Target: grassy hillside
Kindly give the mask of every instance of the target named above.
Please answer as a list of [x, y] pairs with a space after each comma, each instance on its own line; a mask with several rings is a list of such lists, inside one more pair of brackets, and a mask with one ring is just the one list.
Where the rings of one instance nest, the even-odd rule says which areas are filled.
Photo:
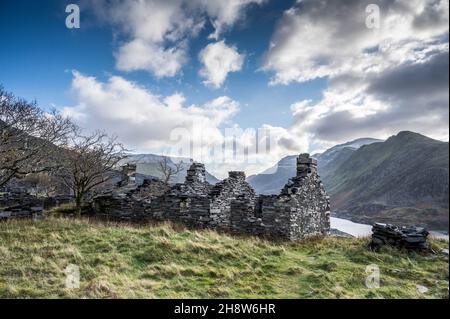
[[[331, 196], [332, 209], [337, 212], [341, 212], [341, 216], [360, 222], [370, 222], [379, 221], [387, 217], [389, 222], [396, 223], [405, 220], [418, 221], [422, 224], [437, 230], [448, 230], [449, 158], [448, 143], [434, 140], [413, 132], [402, 132], [390, 138], [384, 142], [367, 145], [353, 152], [346, 160], [322, 177], [326, 190]], [[389, 212], [395, 212], [398, 216], [389, 220]]]
[[[85, 220], [49, 219], [43, 221], [11, 221], [0, 223], [0, 298], [156, 298], [209, 298], [271, 298], [448, 298], [448, 256], [441, 255], [433, 256], [403, 252], [387, 248], [378, 253], [371, 252], [366, 249], [367, 239], [330, 238], [299, 243], [275, 243], [253, 238], [239, 238], [210, 231], [194, 231], [181, 228], [177, 229], [167, 224], [140, 227], [103, 223]], [[79, 265], [81, 274], [81, 289], [69, 290], [65, 288], [64, 268], [70, 264]], [[365, 267], [370, 264], [378, 264], [381, 271], [381, 289], [367, 289], [365, 285]], [[448, 248], [448, 242], [433, 241], [434, 249]], [[428, 286], [429, 291], [424, 294], [418, 292], [416, 285]]]

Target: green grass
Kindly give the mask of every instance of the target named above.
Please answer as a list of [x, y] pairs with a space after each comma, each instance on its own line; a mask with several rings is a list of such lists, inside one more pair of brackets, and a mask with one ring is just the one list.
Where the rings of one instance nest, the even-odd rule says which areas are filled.
[[62, 204], [58, 206], [45, 211], [45, 216], [50, 217], [64, 217], [75, 216], [76, 212], [76, 208], [75, 204], [71, 203], [66, 203], [68, 204]]
[[[250, 237], [236, 237], [207, 230], [195, 231], [168, 224], [137, 226], [82, 220], [49, 218], [43, 221], [11, 221], [0, 223], [0, 298], [448, 298], [448, 257], [443, 255], [427, 255], [386, 248], [377, 254], [366, 249], [368, 239], [327, 238], [311, 240], [299, 243], [272, 242]], [[81, 284], [79, 289], [65, 289], [65, 269], [70, 263], [80, 266]], [[365, 287], [366, 266], [370, 264], [378, 264], [381, 272], [381, 288], [369, 289]], [[438, 251], [449, 246], [445, 241], [432, 241], [433, 248]], [[422, 294], [417, 291], [416, 284], [429, 287], [428, 293]]]

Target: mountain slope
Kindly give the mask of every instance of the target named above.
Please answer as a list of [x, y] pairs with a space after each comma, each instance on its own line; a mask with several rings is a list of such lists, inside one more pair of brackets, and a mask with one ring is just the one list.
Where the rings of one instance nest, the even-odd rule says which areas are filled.
[[337, 145], [331, 148], [320, 154], [312, 155], [317, 159], [318, 163], [318, 167], [319, 173], [323, 179], [324, 178], [334, 171], [334, 168], [345, 162], [351, 155], [355, 151], [361, 147], [365, 145], [376, 143], [383, 142], [382, 140], [370, 138], [360, 138], [343, 144]]
[[[258, 194], [278, 194], [287, 181], [296, 174], [296, 161], [297, 155], [293, 155], [285, 157], [274, 166], [259, 174], [249, 176], [247, 180]], [[335, 146], [321, 154], [316, 154], [312, 156], [318, 160], [319, 175], [327, 175], [329, 171], [331, 171], [335, 164], [344, 161], [350, 154], [363, 145], [382, 141], [377, 139], [365, 138], [361, 138], [359, 139]]]
[[323, 182], [331, 198], [332, 209], [339, 216], [362, 222], [383, 221], [390, 221], [395, 220], [410, 224], [420, 223], [435, 229], [448, 229], [448, 203], [449, 197], [448, 190], [449, 156], [448, 143], [435, 140], [413, 132], [402, 132], [390, 138], [384, 142], [366, 145], [348, 155], [346, 159], [327, 168], [326, 173], [322, 175]]
[[247, 180], [257, 193], [262, 194], [278, 194], [287, 182], [291, 177], [295, 176], [296, 172], [296, 160], [297, 156], [294, 155], [285, 157], [277, 163], [276, 167], [275, 167], [270, 170], [276, 170], [272, 173], [265, 173], [249, 176]]

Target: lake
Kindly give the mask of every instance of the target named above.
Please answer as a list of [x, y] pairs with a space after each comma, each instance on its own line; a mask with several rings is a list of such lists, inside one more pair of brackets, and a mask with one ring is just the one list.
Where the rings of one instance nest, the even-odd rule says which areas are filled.
[[[351, 235], [355, 237], [371, 236], [372, 232], [372, 227], [371, 225], [356, 223], [349, 220], [333, 217], [331, 217], [331, 228], [333, 228]], [[430, 231], [430, 235], [431, 237], [449, 240], [449, 235], [439, 232], [434, 231]]]

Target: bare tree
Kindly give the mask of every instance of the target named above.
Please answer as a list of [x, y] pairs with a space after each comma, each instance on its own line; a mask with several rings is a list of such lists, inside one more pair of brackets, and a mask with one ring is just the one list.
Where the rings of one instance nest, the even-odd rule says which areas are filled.
[[165, 156], [164, 155], [161, 161], [159, 161], [157, 169], [160, 174], [161, 174], [162, 178], [162, 179], [166, 184], [170, 184], [169, 183], [173, 177], [183, 170], [184, 164], [182, 161], [177, 163], [172, 162], [169, 157]]
[[28, 102], [7, 92], [0, 85], [0, 187], [6, 185], [13, 177], [21, 177], [31, 173], [37, 173], [51, 170], [58, 162], [56, 158], [58, 154], [58, 148], [66, 143], [68, 137], [75, 128], [74, 124], [68, 119], [55, 111], [48, 113], [39, 108], [36, 102]]
[[59, 171], [59, 175], [66, 186], [71, 189], [75, 197], [77, 215], [81, 217], [81, 208], [86, 195], [110, 180], [113, 176], [112, 172], [124, 155], [125, 150], [122, 144], [118, 143], [116, 137], [110, 137], [104, 133], [98, 131], [86, 136], [77, 134], [71, 143], [71, 147], [66, 150], [62, 167]]

